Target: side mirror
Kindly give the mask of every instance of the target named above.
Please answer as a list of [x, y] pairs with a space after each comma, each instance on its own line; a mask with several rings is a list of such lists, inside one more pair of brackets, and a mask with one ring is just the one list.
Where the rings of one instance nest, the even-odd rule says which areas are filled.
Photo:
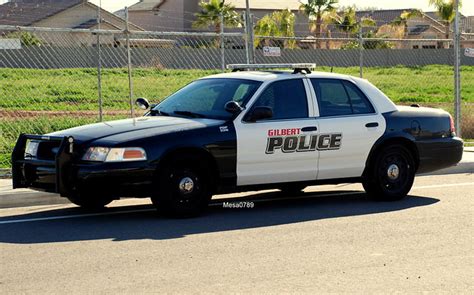
[[150, 104], [146, 98], [137, 98], [135, 102], [135, 103], [139, 108], [143, 110], [147, 110], [150, 106]]
[[236, 114], [240, 113], [243, 109], [238, 102], [234, 101], [230, 101], [225, 104], [225, 110], [230, 113], [235, 115]]
[[273, 117], [273, 112], [272, 108], [268, 107], [261, 106], [257, 106], [247, 114], [245, 121], [250, 122], [255, 122], [260, 120], [269, 119]]

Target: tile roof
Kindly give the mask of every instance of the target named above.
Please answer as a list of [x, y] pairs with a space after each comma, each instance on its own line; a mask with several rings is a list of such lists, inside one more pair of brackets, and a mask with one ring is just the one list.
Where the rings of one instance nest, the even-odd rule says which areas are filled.
[[4, 25], [27, 26], [43, 19], [49, 17], [85, 1], [83, 0], [12, 0], [0, 6], [0, 25]]
[[162, 3], [167, 0], [141, 0], [141, 1], [129, 7], [129, 11], [149, 11], [154, 9], [158, 6], [162, 4]]
[[356, 14], [357, 18], [367, 17], [371, 17], [377, 24], [377, 26], [379, 26], [391, 23], [392, 21], [401, 15], [404, 11], [409, 11], [414, 9], [393, 9], [391, 10], [373, 10], [357, 11]]
[[[282, 9], [298, 10], [301, 4], [300, 0], [251, 0], [250, 3], [250, 9], [275, 10], [284, 10]], [[242, 9], [246, 8], [246, 0], [226, 0], [225, 3], [229, 3], [233, 5], [238, 9]]]

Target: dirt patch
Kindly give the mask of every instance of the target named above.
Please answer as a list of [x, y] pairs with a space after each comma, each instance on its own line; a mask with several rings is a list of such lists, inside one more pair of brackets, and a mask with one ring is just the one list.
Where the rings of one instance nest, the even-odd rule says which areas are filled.
[[[98, 111], [36, 111], [14, 110], [0, 110], [0, 117], [3, 119], [33, 118], [38, 117], [65, 117], [69, 116], [78, 117], [98, 117]], [[103, 116], [111, 116], [128, 115], [129, 113], [128, 111], [118, 110], [113, 110], [111, 111], [107, 111], [103, 112]]]

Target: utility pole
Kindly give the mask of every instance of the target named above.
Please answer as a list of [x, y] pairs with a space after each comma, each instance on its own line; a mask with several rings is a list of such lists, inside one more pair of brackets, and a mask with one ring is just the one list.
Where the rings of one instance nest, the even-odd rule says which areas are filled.
[[455, 0], [455, 11], [454, 34], [454, 90], [455, 102], [454, 106], [455, 114], [455, 126], [457, 133], [457, 135], [461, 137], [462, 130], [461, 129], [461, 88], [460, 65], [460, 37], [459, 16], [460, 18], [459, 9], [459, 0]]

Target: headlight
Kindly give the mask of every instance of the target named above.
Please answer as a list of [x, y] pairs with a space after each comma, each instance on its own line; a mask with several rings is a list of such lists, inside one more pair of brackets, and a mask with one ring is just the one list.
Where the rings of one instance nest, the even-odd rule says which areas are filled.
[[89, 161], [106, 162], [116, 162], [137, 161], [141, 161], [146, 160], [146, 153], [144, 149], [135, 147], [131, 148], [117, 148], [95, 147], [90, 147], [87, 151], [81, 160]]
[[39, 142], [37, 141], [28, 140], [25, 149], [24, 158], [35, 158], [37, 155], [38, 148], [39, 146]]

